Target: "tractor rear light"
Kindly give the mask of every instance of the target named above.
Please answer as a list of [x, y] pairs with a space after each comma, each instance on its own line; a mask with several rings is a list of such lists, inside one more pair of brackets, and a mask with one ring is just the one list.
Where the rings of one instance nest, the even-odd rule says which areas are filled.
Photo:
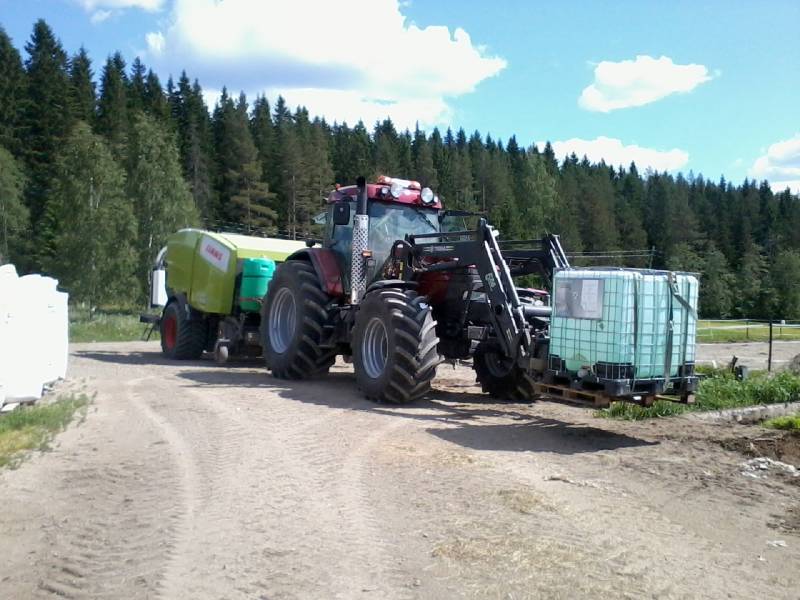
[[426, 187], [421, 190], [420, 196], [423, 204], [429, 205], [435, 202], [435, 197], [433, 191], [428, 187]]

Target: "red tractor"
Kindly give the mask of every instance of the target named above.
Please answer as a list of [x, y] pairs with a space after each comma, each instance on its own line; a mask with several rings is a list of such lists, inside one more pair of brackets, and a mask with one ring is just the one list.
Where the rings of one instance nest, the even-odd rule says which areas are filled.
[[[278, 379], [304, 379], [327, 372], [338, 354], [351, 358], [358, 384], [369, 399], [402, 404], [419, 399], [428, 391], [438, 364], [444, 359], [471, 359], [483, 390], [497, 397], [520, 400], [534, 397], [533, 384], [546, 369], [550, 307], [541, 300], [544, 293], [516, 288], [513, 276], [537, 273], [547, 283], [555, 269], [569, 266], [557, 236], [551, 234], [540, 240], [500, 242], [497, 231], [476, 214], [445, 210], [433, 191], [414, 182], [381, 176], [374, 184], [359, 178], [357, 185], [339, 188], [329, 195], [321, 247], [311, 243], [278, 266], [262, 306], [261, 333], [266, 365]], [[478, 223], [474, 228], [466, 228], [468, 219]]]

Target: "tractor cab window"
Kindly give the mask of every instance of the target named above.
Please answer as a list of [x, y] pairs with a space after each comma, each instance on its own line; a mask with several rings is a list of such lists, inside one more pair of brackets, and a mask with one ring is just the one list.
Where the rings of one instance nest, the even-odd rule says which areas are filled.
[[434, 233], [439, 231], [437, 210], [428, 209], [412, 205], [390, 204], [374, 201], [369, 206], [370, 223], [369, 228], [369, 247], [378, 266], [382, 265], [389, 255], [391, 248], [395, 241], [405, 239], [406, 234], [421, 234]]

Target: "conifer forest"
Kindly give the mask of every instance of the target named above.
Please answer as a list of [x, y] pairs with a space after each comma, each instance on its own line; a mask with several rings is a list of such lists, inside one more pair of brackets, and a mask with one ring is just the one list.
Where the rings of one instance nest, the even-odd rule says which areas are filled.
[[800, 199], [788, 190], [775, 191], [765, 182], [747, 180], [738, 183], [694, 173], [674, 174], [639, 170], [634, 163], [620, 168], [573, 155], [558, 161], [549, 143], [539, 148], [529, 140], [498, 139], [489, 134], [456, 128], [400, 130], [388, 119], [375, 123], [330, 123], [286, 102], [224, 90], [214, 106], [207, 106], [200, 82], [184, 71], [164, 82], [138, 58], [128, 65], [119, 52], [98, 63], [83, 49], [65, 49], [46, 22], [39, 20], [23, 48], [16, 48], [0, 24], [0, 262], [13, 262], [20, 272], [41, 271], [57, 277], [75, 300], [98, 304], [131, 305], [144, 300], [150, 264], [170, 233], [184, 226], [302, 239], [319, 234], [313, 221], [335, 183], [354, 184], [356, 177], [383, 174], [416, 180], [434, 190], [448, 208], [483, 212], [505, 239], [531, 239], [546, 231], [559, 234], [573, 264], [632, 266], [694, 271], [702, 275], [700, 306], [701, 317], [800, 319]]

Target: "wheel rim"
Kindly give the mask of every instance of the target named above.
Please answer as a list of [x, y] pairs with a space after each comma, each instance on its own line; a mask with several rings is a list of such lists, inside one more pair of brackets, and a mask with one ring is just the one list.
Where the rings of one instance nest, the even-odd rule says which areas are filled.
[[366, 327], [362, 344], [362, 357], [365, 371], [370, 378], [375, 379], [379, 378], [384, 372], [388, 358], [388, 335], [384, 324], [380, 318], [375, 317], [370, 320]]
[[177, 321], [175, 315], [168, 315], [164, 321], [164, 339], [167, 349], [173, 349], [175, 346], [177, 334]]
[[296, 305], [293, 293], [287, 288], [281, 288], [272, 303], [270, 311], [268, 328], [270, 343], [274, 351], [280, 354], [284, 353], [289, 347], [294, 337], [296, 325]]

